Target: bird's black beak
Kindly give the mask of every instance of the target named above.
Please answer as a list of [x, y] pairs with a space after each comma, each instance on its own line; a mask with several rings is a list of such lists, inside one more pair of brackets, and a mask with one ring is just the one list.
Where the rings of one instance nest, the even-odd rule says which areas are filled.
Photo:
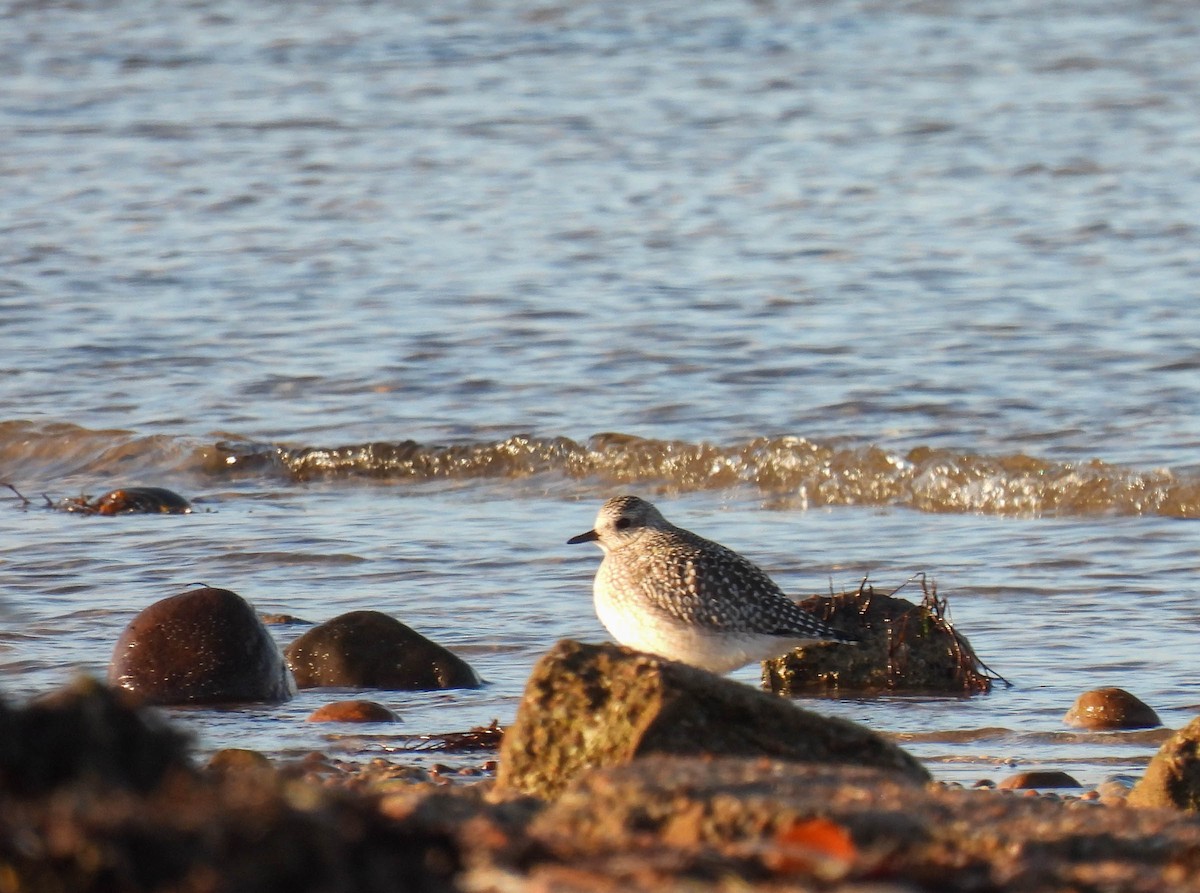
[[594, 542], [600, 537], [594, 529], [573, 537], [567, 540], [567, 544], [577, 544], [587, 542]]

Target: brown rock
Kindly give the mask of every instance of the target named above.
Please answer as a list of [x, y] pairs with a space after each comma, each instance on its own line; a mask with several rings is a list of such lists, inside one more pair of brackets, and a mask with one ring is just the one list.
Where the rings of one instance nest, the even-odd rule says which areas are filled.
[[211, 771], [219, 773], [238, 772], [250, 772], [273, 771], [273, 765], [268, 757], [257, 751], [239, 748], [225, 748], [214, 753], [208, 762], [206, 768]]
[[380, 722], [396, 722], [400, 719], [394, 712], [379, 703], [367, 700], [344, 700], [323, 705], [308, 716], [306, 721], [315, 722], [352, 722], [357, 723]]
[[[712, 893], [734, 889], [782, 891], [990, 891], [994, 893], [1078, 893], [1082, 891], [1192, 891], [1197, 889], [1194, 861], [1200, 841], [1200, 822], [1164, 811], [1111, 809], [1036, 796], [1022, 797], [907, 782], [894, 773], [851, 767], [718, 757], [706, 760], [652, 756], [587, 774], [534, 816], [527, 829], [532, 844], [515, 852], [527, 881], [519, 890], [644, 891], [684, 889]], [[494, 885], [472, 884], [471, 889], [510, 889], [511, 872], [494, 875]]]
[[830, 596], [814, 596], [802, 602], [800, 606], [837, 629], [851, 631], [860, 639], [854, 646], [816, 646], [797, 648], [789, 654], [763, 662], [763, 685], [773, 691], [788, 694], [812, 693], [817, 694], [864, 692], [922, 692], [987, 693], [997, 677], [981, 663], [966, 638], [951, 625], [945, 614], [945, 599], [938, 599], [935, 591], [928, 591], [919, 605], [894, 596], [877, 593], [865, 584], [856, 592]]
[[154, 704], [278, 702], [290, 699], [296, 689], [276, 644], [250, 604], [230, 590], [207, 587], [191, 590], [156, 602], [138, 614], [122, 634], [114, 650], [108, 674], [110, 684], [121, 687]]
[[192, 893], [256, 893], [260, 891], [384, 893], [447, 893], [460, 889], [453, 881], [462, 869], [455, 842], [446, 833], [426, 830], [416, 820], [400, 823], [379, 814], [376, 797], [357, 796], [263, 770], [180, 774], [141, 794], [94, 779], [39, 798], [15, 799], [0, 789], [0, 861], [4, 890], [71, 893], [188, 891]]
[[802, 762], [844, 763], [888, 769], [904, 777], [924, 782], [930, 776], [912, 756], [856, 723], [803, 710], [786, 700], [692, 667], [614, 645], [587, 645], [564, 639], [535, 666], [514, 723], [506, 729], [500, 753], [497, 787], [554, 798], [577, 776], [594, 767], [618, 765], [651, 753], [762, 756]]
[[481, 684], [479, 677], [465, 661], [388, 615], [374, 611], [356, 611], [341, 615], [306, 632], [285, 649], [286, 659], [301, 689], [328, 686], [412, 690], [432, 690], [454, 688], [478, 688]]
[[998, 783], [997, 788], [1003, 790], [1020, 790], [1050, 788], [1078, 788], [1082, 785], [1074, 778], [1065, 772], [1054, 770], [1039, 770], [1017, 773], [1007, 777]]
[[1162, 724], [1155, 711], [1135, 696], [1120, 688], [1103, 688], [1082, 693], [1065, 715], [1063, 721], [1068, 725], [1081, 728], [1097, 730], [1154, 728]]
[[1144, 775], [1128, 795], [1127, 801], [1131, 806], [1174, 808], [1200, 813], [1200, 716], [1170, 737], [1151, 760]]
[[120, 514], [187, 514], [193, 511], [191, 504], [183, 497], [171, 490], [157, 487], [129, 487], [112, 490], [93, 500], [83, 497], [67, 498], [52, 506], [66, 511], [90, 515], [113, 516]]
[[171, 490], [155, 487], [130, 487], [111, 491], [98, 498], [94, 505], [95, 513], [101, 515], [111, 515], [131, 513], [155, 513], [186, 514], [192, 512], [192, 507], [188, 500]]
[[24, 796], [40, 794], [79, 780], [90, 780], [135, 791], [147, 791], [159, 783], [171, 770], [187, 771], [190, 767], [187, 751], [187, 736], [167, 726], [157, 715], [137, 710], [128, 694], [108, 688], [93, 679], [85, 678], [18, 709], [0, 705], [0, 791]]

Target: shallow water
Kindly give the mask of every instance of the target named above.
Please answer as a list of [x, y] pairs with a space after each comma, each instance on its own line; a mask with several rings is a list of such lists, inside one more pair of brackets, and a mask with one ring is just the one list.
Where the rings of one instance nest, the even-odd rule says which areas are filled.
[[[615, 491], [652, 497], [672, 520], [747, 553], [793, 594], [853, 588], [865, 574], [886, 591], [926, 571], [983, 659], [1015, 684], [974, 699], [887, 698], [804, 702], [904, 736], [940, 777], [967, 780], [1008, 771], [1006, 761], [1066, 768], [1087, 782], [1140, 767], [1156, 746], [1146, 734], [1069, 733], [1060, 718], [1080, 691], [1105, 685], [1128, 687], [1176, 727], [1195, 714], [1195, 527], [1200, 512], [1197, 170], [1200, 11], [1185, 4], [863, 3], [513, 4], [117, 3], [79, 9], [24, 3], [0, 5], [0, 173], [0, 480], [57, 498], [138, 483], [171, 487], [198, 501], [193, 516], [85, 518], [0, 499], [0, 663], [5, 693], [21, 697], [105, 666], [120, 630], [139, 609], [196, 581], [235, 589], [263, 609], [319, 621], [358, 607], [387, 611], [466, 656], [491, 683], [480, 692], [378, 693], [413, 735], [511, 719], [530, 666], [558, 637], [604, 638], [589, 601], [598, 552], [564, 545]], [[202, 745], [370, 753], [390, 747], [388, 735], [333, 740], [301, 719], [332, 694], [307, 692], [285, 707], [180, 712]]]

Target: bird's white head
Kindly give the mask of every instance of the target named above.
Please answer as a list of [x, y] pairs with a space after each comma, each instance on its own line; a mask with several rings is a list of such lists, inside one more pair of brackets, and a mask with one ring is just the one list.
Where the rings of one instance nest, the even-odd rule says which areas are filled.
[[652, 504], [636, 496], [621, 496], [608, 499], [598, 513], [593, 530], [567, 540], [568, 544], [595, 542], [605, 553], [634, 543], [648, 529], [668, 529], [672, 527]]

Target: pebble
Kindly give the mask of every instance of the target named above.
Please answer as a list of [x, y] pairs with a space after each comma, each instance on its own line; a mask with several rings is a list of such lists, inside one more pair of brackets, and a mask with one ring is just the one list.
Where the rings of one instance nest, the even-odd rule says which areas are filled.
[[1010, 776], [1000, 781], [998, 787], [1003, 790], [1019, 790], [1049, 788], [1081, 788], [1080, 783], [1067, 773], [1054, 770], [1038, 770], [1019, 773]]

